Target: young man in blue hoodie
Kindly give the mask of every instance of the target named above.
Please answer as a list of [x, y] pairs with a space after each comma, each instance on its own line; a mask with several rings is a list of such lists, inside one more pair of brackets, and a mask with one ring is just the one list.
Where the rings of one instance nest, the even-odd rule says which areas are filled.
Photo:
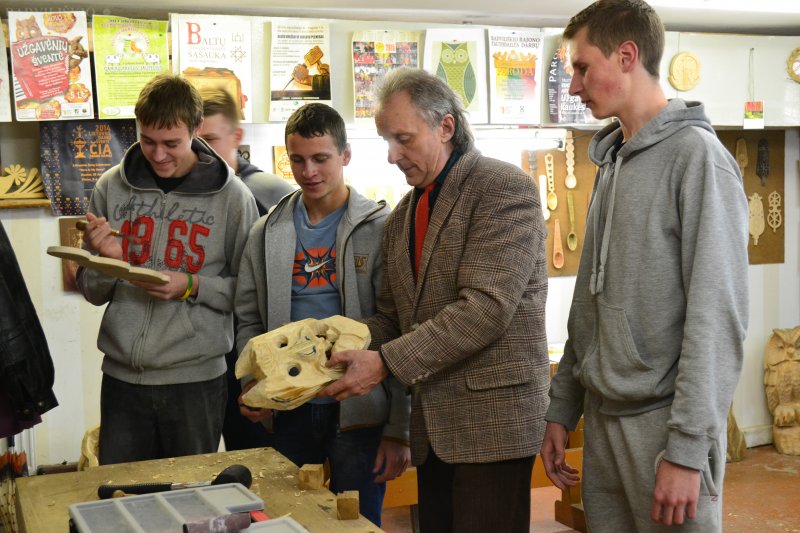
[[[237, 346], [240, 352], [250, 339], [287, 323], [309, 318], [323, 319], [336, 314], [362, 320], [373, 315], [382, 279], [382, 235], [389, 209], [383, 201], [375, 203], [345, 184], [344, 169], [352, 157], [343, 119], [335, 110], [325, 104], [311, 103], [292, 113], [285, 128], [285, 142], [294, 177], [301, 190], [282, 199], [275, 208], [252, 228], [242, 260], [236, 293], [236, 312], [238, 317]], [[272, 421], [274, 430], [272, 446], [298, 465], [330, 462], [330, 489], [335, 493], [347, 490], [359, 490], [360, 513], [379, 526], [385, 483], [403, 473], [410, 461], [409, 440], [410, 399], [400, 382], [389, 380], [384, 387], [378, 387], [368, 396], [338, 402], [330, 398], [317, 398], [290, 411], [253, 410], [242, 404], [241, 413], [255, 422]]]
[[591, 160], [599, 167], [589, 211], [585, 239], [568, 325], [568, 339], [557, 375], [553, 378], [542, 455], [549, 478], [560, 488], [577, 483], [576, 471], [563, 461], [567, 434], [583, 413], [585, 434], [582, 494], [587, 525], [592, 532], [661, 531], [664, 526], [679, 525], [686, 531], [721, 531], [722, 488], [726, 442], [726, 417], [740, 372], [748, 313], [748, 210], [741, 177], [734, 159], [719, 142], [700, 103], [666, 99], [659, 83], [659, 66], [664, 47], [664, 27], [654, 10], [642, 0], [599, 0], [572, 18], [564, 32], [574, 73], [569, 93], [579, 96], [597, 118], [618, 118], [595, 135], [589, 147]]
[[[141, 140], [129, 148], [119, 165], [111, 168], [98, 180], [91, 196], [84, 239], [86, 247], [94, 253], [163, 272], [171, 280], [165, 285], [120, 281], [93, 270], [78, 268], [77, 284], [88, 301], [96, 305], [108, 304], [99, 332], [98, 347], [103, 353], [99, 463], [106, 464], [215, 452], [219, 445], [226, 399], [225, 355], [233, 345], [233, 297], [239, 263], [249, 230], [258, 215], [252, 194], [220, 156], [195, 135], [203, 121], [202, 99], [196, 89], [179, 75], [161, 74], [153, 78], [142, 90], [134, 109]], [[122, 240], [112, 234], [112, 228], [122, 232]]]

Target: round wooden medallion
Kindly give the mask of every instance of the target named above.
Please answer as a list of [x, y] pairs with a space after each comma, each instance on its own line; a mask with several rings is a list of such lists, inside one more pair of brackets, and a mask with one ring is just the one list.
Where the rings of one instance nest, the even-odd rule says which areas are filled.
[[670, 62], [668, 80], [673, 87], [680, 91], [687, 91], [695, 87], [700, 79], [700, 61], [698, 57], [690, 52], [682, 52], [675, 55]]
[[790, 77], [796, 82], [800, 83], [800, 48], [796, 48], [796, 49], [792, 51], [787, 60], [787, 71]]

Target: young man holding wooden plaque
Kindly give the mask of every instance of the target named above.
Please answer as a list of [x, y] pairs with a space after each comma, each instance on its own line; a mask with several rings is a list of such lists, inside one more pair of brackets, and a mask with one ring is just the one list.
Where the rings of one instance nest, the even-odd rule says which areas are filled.
[[[120, 164], [108, 170], [97, 182], [89, 204], [84, 241], [87, 249], [97, 254], [157, 270], [171, 278], [167, 284], [122, 281], [82, 267], [77, 273], [78, 286], [88, 301], [96, 305], [108, 304], [100, 329], [98, 347], [104, 353], [101, 398], [100, 464], [107, 464], [213, 452], [219, 447], [226, 398], [225, 355], [233, 346], [233, 298], [239, 262], [249, 229], [258, 216], [253, 195], [219, 155], [195, 135], [203, 120], [203, 105], [198, 91], [180, 76], [164, 74], [154, 77], [141, 91], [135, 110], [140, 139], [125, 154]], [[120, 239], [111, 233], [115, 229], [134, 238]]]

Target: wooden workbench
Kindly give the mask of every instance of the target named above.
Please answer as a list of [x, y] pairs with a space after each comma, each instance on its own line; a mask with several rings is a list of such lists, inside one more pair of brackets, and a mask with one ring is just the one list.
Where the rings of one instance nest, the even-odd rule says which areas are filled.
[[97, 487], [102, 484], [150, 483], [157, 482], [189, 482], [211, 480], [224, 468], [233, 464], [243, 464], [252, 471], [253, 481], [250, 489], [264, 500], [265, 512], [273, 519], [287, 514], [313, 533], [343, 532], [376, 533], [382, 531], [362, 516], [357, 520], [338, 520], [335, 495], [326, 489], [314, 490], [299, 490], [297, 479], [298, 468], [286, 458], [270, 448], [259, 448], [250, 450], [236, 451], [95, 467], [84, 471], [17, 478], [17, 496], [16, 509], [20, 533], [64, 533], [68, 528], [69, 515], [68, 506], [74, 503], [97, 500]]

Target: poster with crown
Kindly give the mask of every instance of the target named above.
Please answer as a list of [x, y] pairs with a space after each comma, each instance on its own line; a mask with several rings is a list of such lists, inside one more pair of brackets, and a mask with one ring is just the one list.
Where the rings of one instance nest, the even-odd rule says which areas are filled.
[[240, 117], [243, 122], [252, 122], [252, 37], [251, 18], [242, 16], [202, 15], [174, 14], [170, 15], [172, 32], [173, 70], [185, 77], [202, 92], [206, 89], [222, 89], [228, 92], [233, 98], [240, 110]]
[[92, 77], [86, 42], [87, 30], [87, 20], [85, 11], [43, 12], [24, 12], [8, 11], [10, 51], [13, 75], [13, 85], [16, 119], [22, 121], [65, 120], [93, 118]]
[[516, 29], [489, 29], [490, 119], [493, 124], [540, 124], [540, 110], [543, 48], [544, 42], [544, 33], [539, 31]]
[[488, 98], [486, 88], [486, 54], [485, 29], [459, 29], [431, 29], [426, 31], [423, 67], [429, 72], [444, 80], [462, 99], [464, 109], [467, 111], [469, 122], [473, 124], [484, 124], [488, 122]]
[[169, 69], [169, 57], [166, 21], [132, 19], [123, 17], [94, 15], [92, 19], [94, 52], [93, 57], [99, 116], [102, 119], [133, 118], [135, 104], [142, 87], [156, 74]]

